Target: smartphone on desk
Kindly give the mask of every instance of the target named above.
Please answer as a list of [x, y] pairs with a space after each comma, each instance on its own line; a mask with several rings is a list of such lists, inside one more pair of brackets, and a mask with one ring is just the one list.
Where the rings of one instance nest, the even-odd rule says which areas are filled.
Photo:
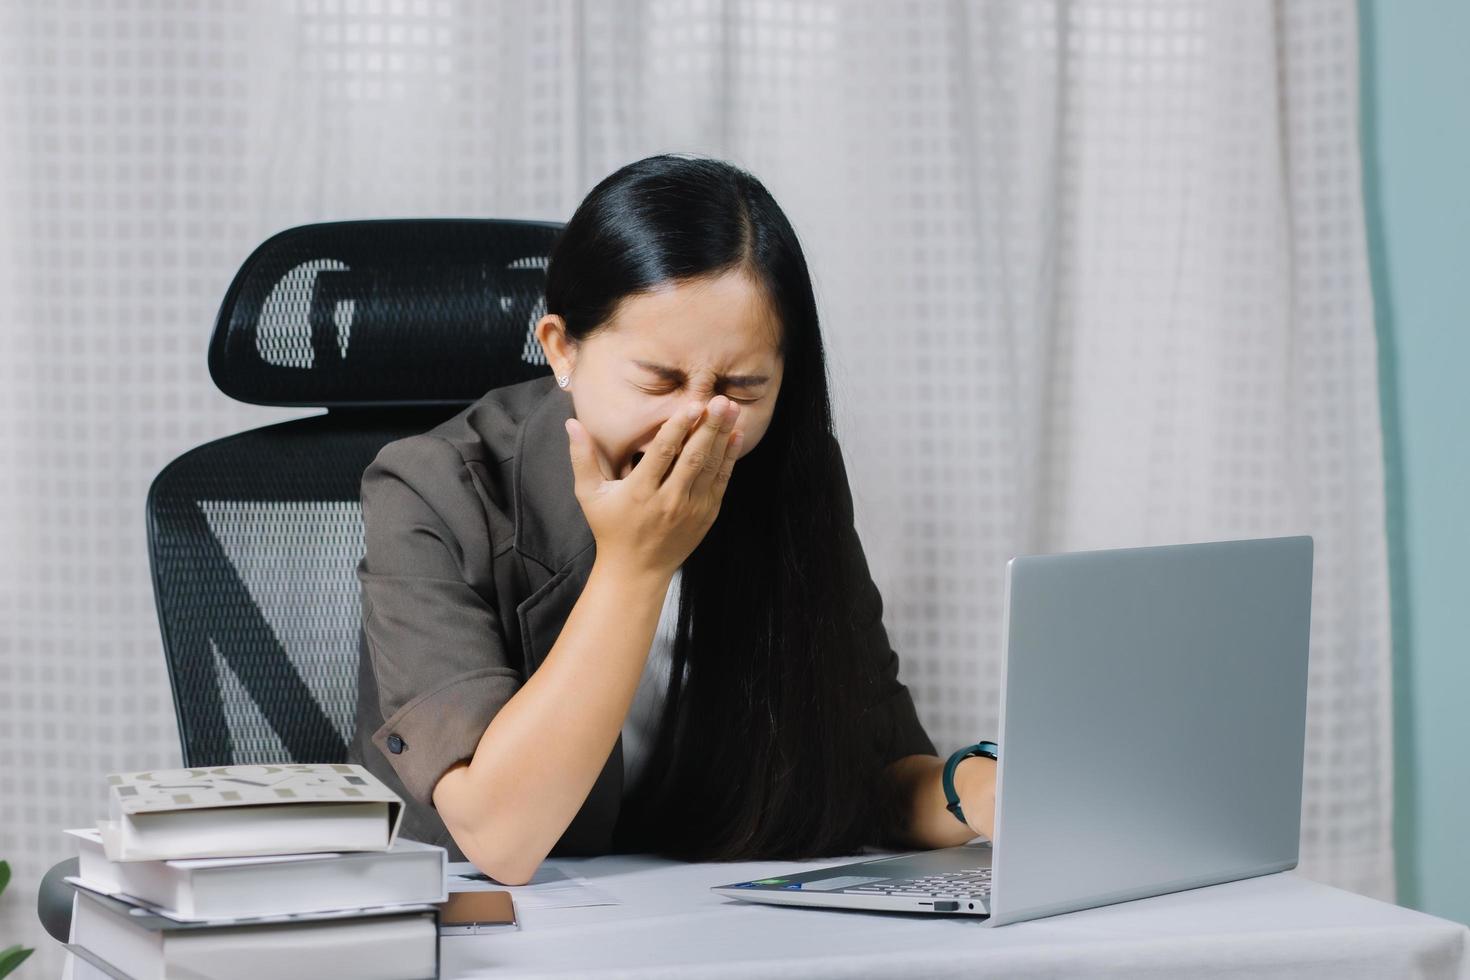
[[471, 935], [518, 928], [518, 923], [511, 894], [506, 891], [465, 891], [450, 893], [447, 901], [439, 903], [440, 915], [440, 935]]

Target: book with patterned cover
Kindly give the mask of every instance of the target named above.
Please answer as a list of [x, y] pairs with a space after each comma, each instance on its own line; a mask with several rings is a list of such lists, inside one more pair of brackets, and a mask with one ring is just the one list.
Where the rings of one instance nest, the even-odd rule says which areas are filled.
[[125, 900], [103, 895], [72, 882], [74, 898], [69, 950], [103, 975], [121, 980], [145, 977], [179, 977], [251, 980], [258, 978], [332, 978], [403, 980], [440, 978], [439, 907], [429, 903], [247, 919], [229, 923], [210, 921], [185, 922], [160, 916]]
[[108, 859], [116, 861], [235, 856], [316, 851], [386, 850], [396, 838], [404, 807], [402, 799], [361, 765], [306, 762], [302, 764], [241, 765], [155, 770], [108, 775], [109, 817], [98, 825]]

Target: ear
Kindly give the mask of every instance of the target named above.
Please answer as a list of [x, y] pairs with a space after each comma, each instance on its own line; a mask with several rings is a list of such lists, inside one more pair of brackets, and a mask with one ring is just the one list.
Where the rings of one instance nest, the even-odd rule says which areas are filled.
[[576, 342], [566, 331], [564, 318], [555, 314], [547, 314], [538, 321], [534, 332], [550, 366], [558, 377], [570, 374], [574, 366], [577, 352]]

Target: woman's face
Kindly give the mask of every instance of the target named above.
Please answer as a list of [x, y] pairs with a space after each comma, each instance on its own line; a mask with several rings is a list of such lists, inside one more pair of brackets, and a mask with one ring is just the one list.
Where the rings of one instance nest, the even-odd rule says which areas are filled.
[[575, 346], [560, 316], [547, 314], [537, 325], [536, 334], [557, 376], [570, 375], [568, 386], [576, 416], [590, 434], [606, 472], [620, 480], [630, 473], [637, 457], [649, 449], [660, 427], [681, 406], [694, 400], [703, 405], [720, 395], [741, 405], [735, 428], [745, 433], [738, 455], [744, 456], [758, 444], [770, 423], [782, 377], [782, 360], [777, 348], [780, 327], [759, 286], [739, 271], [717, 277], [681, 283], [625, 298], [608, 324]]

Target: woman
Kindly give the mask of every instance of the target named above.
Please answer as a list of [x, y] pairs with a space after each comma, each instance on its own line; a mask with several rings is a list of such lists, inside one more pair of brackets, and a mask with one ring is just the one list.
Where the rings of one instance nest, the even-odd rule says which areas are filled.
[[811, 283], [798, 239], [775, 201], [755, 177], [722, 161], [661, 154], [625, 166], [594, 187], [558, 237], [547, 265], [546, 310], [534, 332], [555, 375], [495, 390], [430, 432], [387, 444], [364, 474], [363, 642], [357, 737], [351, 754], [408, 799], [403, 835], [441, 844], [504, 884], [524, 884], [547, 855], [642, 851], [695, 860], [785, 859], [852, 854], [864, 846], [941, 847], [992, 834], [994, 761], [981, 755], [962, 758], [953, 776], [963, 812], [947, 810], [938, 756], [918, 720], [881, 621], [882, 605], [854, 529], [851, 493], [832, 427], [823, 349]]

